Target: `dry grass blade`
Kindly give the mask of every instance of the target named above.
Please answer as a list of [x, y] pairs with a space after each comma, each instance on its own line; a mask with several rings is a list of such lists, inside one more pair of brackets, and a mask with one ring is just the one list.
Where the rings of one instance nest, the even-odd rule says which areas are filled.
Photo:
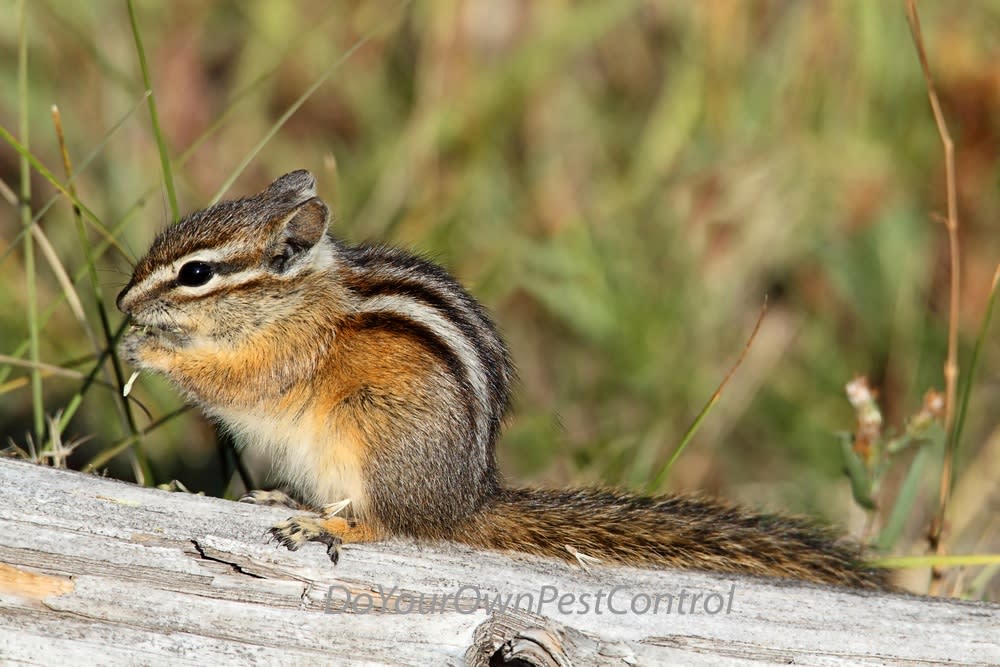
[[[39, 372], [39, 373], [81, 380], [87, 379], [87, 374], [79, 371], [43, 362], [35, 362], [21, 359], [8, 355], [0, 354], [0, 364], [5, 364], [24, 368]], [[112, 384], [95, 379], [94, 383], [117, 392], [118, 388]]]

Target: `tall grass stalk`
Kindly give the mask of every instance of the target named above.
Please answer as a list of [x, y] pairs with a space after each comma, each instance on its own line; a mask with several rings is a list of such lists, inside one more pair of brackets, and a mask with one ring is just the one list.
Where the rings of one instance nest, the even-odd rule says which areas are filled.
[[150, 113], [151, 129], [158, 148], [162, 171], [163, 180], [167, 195], [173, 221], [179, 220], [180, 215], [168, 148], [160, 126], [156, 102], [144, 48], [134, 6], [134, 0], [127, 0], [127, 6], [133, 36], [141, 70], [145, 91], [148, 95], [148, 106]]
[[[37, 364], [40, 360], [39, 328], [33, 235], [31, 231], [32, 225], [31, 198], [31, 168], [27, 157], [23, 153], [20, 158], [20, 214], [24, 233], [24, 259], [26, 283], [26, 318], [28, 326], [28, 352], [30, 361]], [[18, 18], [18, 76], [19, 132], [24, 146], [29, 146], [29, 92], [26, 11], [26, 0], [18, 0], [17, 8]], [[31, 390], [33, 423], [35, 440], [41, 443], [45, 430], [45, 420], [42, 375], [36, 365], [31, 371]]]

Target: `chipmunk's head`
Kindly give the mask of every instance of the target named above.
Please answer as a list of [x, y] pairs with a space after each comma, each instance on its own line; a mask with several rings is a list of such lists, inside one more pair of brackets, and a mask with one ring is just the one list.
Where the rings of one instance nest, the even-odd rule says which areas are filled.
[[330, 210], [316, 195], [314, 179], [308, 171], [300, 170], [282, 176], [263, 191], [248, 198], [222, 202], [192, 214], [163, 231], [135, 267], [132, 277], [117, 297], [118, 308], [131, 317], [132, 328], [121, 345], [129, 361], [138, 366], [159, 370], [152, 351], [209, 351], [236, 346], [243, 337], [285, 315], [294, 306], [296, 290], [304, 276], [334, 261], [326, 235]]

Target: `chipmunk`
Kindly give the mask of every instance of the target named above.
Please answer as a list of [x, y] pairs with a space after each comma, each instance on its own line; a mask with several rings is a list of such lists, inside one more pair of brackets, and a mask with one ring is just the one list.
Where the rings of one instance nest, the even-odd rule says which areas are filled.
[[[191, 400], [246, 447], [269, 453], [280, 476], [316, 512], [291, 518], [271, 528], [271, 536], [293, 551], [310, 540], [324, 543], [334, 563], [342, 545], [400, 536], [426, 541], [452, 541], [483, 549], [520, 552], [569, 560], [589, 556], [610, 564], [695, 569], [789, 578], [869, 589], [891, 589], [889, 574], [858, 560], [858, 548], [810, 520], [757, 513], [721, 501], [681, 495], [640, 497], [609, 490], [546, 490], [506, 488], [501, 482], [494, 453], [515, 375], [509, 352], [485, 309], [439, 266], [401, 250], [382, 246], [346, 244], [328, 233], [329, 208], [317, 195], [314, 177], [302, 169], [282, 176], [257, 195], [220, 203], [186, 217], [157, 236], [116, 301], [132, 323], [120, 345], [126, 359], [137, 368], [166, 376]], [[282, 492], [255, 492], [243, 499], [253, 502], [292, 504]]]

